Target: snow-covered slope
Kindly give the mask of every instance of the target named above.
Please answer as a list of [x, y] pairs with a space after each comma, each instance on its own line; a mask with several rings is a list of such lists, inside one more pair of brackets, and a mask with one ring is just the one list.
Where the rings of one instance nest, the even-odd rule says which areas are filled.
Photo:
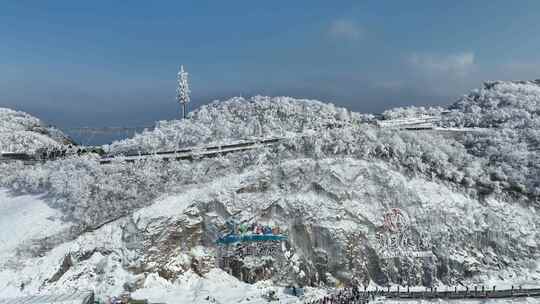
[[32, 152], [40, 148], [58, 147], [60, 145], [70, 143], [70, 141], [62, 132], [55, 128], [47, 127], [38, 119], [26, 113], [4, 108], [0, 108], [0, 152]]
[[[283, 136], [284, 140], [275, 145], [214, 158], [172, 162], [147, 159], [131, 164], [117, 162], [101, 167], [93, 156], [76, 157], [30, 166], [19, 164], [0, 164], [0, 186], [11, 191], [5, 209], [12, 210], [14, 193], [47, 194], [32, 197], [54, 209], [53, 221], [60, 213], [66, 229], [45, 231], [43, 235], [28, 233], [35, 250], [28, 250], [25, 241], [11, 243], [10, 252], [25, 252], [0, 261], [0, 295], [14, 295], [85, 287], [92, 288], [102, 297], [127, 290], [162, 301], [180, 297], [201, 302], [211, 294], [233, 301], [260, 302], [269, 285], [335, 286], [355, 280], [363, 284], [448, 285], [477, 283], [516, 284], [527, 282], [534, 285], [540, 283], [539, 184], [538, 152], [533, 149], [535, 125], [518, 130], [508, 126], [482, 134], [448, 137], [435, 132], [411, 132], [382, 128], [364, 122], [368, 117], [318, 102], [280, 98], [257, 97], [250, 100], [238, 99], [212, 104], [193, 113], [188, 121], [161, 123], [155, 130], [113, 145], [111, 150], [119, 152], [135, 149], [163, 149], [198, 143], [225, 142], [247, 137]], [[256, 260], [238, 258], [231, 270], [234, 276], [260, 285], [246, 285], [216, 269], [217, 248], [214, 242], [231, 216], [240, 221], [279, 225], [289, 235], [285, 255], [278, 261], [267, 258]], [[397, 207], [409, 220], [407, 249], [431, 254], [426, 258], [403, 255], [400, 259], [388, 258], [385, 248], [385, 214]], [[233, 290], [246, 288], [248, 296], [220, 293], [218, 285]], [[41, 204], [24, 205], [28, 213], [39, 214]], [[517, 86], [515, 94], [524, 91]], [[278, 290], [278, 296], [289, 299]]]
[[[164, 287], [174, 293], [186, 288], [182, 283], [190, 271], [201, 273], [213, 281], [216, 249], [212, 241], [232, 213], [239, 219], [278, 224], [288, 232], [294, 254], [298, 259], [299, 267], [287, 267], [281, 270], [290, 275], [300, 284], [346, 281], [353, 276], [383, 285], [390, 281], [403, 280], [412, 285], [430, 284], [442, 281], [447, 284], [479, 282], [486, 279], [500, 283], [504, 281], [533, 283], [540, 278], [537, 268], [538, 257], [529, 252], [538, 246], [537, 226], [540, 220], [534, 209], [518, 206], [511, 208], [493, 195], [481, 201], [439, 183], [403, 175], [382, 162], [369, 162], [347, 158], [337, 159], [300, 159], [286, 161], [274, 167], [264, 166], [238, 174], [229, 174], [208, 183], [194, 185], [173, 195], [168, 195], [126, 217], [79, 236], [75, 239], [58, 245], [42, 255], [20, 259], [2, 270], [4, 286], [0, 285], [0, 293], [34, 293], [40, 291], [68, 290], [82, 286], [90, 287], [102, 295], [119, 294], [127, 284], [144, 296], [152, 290]], [[369, 252], [377, 246], [372, 237], [383, 222], [383, 215], [390, 208], [400, 208], [417, 220], [416, 232], [431, 236], [435, 260], [430, 262], [412, 258], [407, 259], [410, 276], [405, 277], [393, 260], [383, 260]], [[499, 240], [491, 239], [492, 247], [486, 248], [476, 242], [477, 232], [496, 231], [503, 226], [507, 235]], [[364, 262], [351, 268], [351, 254], [345, 250], [346, 245], [360, 233], [359, 257]], [[48, 240], [43, 240], [42, 247], [47, 247]], [[452, 238], [452, 244], [441, 239]], [[24, 284], [24, 289], [19, 291], [20, 284]]]
[[447, 122], [457, 126], [474, 127], [487, 127], [510, 128], [520, 129], [527, 128], [540, 128], [540, 80], [533, 81], [496, 81], [486, 82], [483, 88], [475, 90], [460, 99], [449, 108], [455, 110], [447, 118]]
[[[518, 195], [515, 200], [522, 194], [531, 196], [532, 202], [538, 204], [540, 195], [540, 167], [536, 164], [540, 164], [540, 80], [532, 81], [494, 81], [486, 82], [482, 88], [474, 90], [449, 106], [446, 111], [439, 108], [410, 107], [392, 109], [384, 112], [384, 117], [390, 119], [387, 124], [397, 123], [408, 124], [416, 120], [420, 121], [427, 116], [435, 120], [432, 124], [441, 126], [450, 130], [456, 128], [466, 134], [457, 141], [466, 148], [468, 153], [482, 160], [482, 165], [489, 175], [488, 179], [478, 180], [477, 184], [490, 188], [502, 186]], [[482, 132], [467, 133], [467, 127], [471, 130], [481, 128]]]

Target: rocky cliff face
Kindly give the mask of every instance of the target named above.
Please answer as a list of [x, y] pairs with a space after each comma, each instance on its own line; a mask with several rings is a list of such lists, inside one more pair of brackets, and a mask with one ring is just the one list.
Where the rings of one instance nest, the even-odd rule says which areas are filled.
[[[517, 205], [510, 208], [492, 196], [478, 200], [443, 184], [401, 174], [384, 164], [344, 158], [340, 159], [306, 159], [285, 162], [275, 167], [265, 167], [238, 175], [230, 175], [159, 200], [150, 206], [54, 248], [40, 256], [29, 257], [17, 263], [17, 275], [8, 278], [10, 266], [3, 270], [8, 286], [24, 286], [24, 292], [73, 288], [83, 285], [92, 287], [103, 294], [144, 288], [146, 280], [152, 273], [173, 283], [189, 270], [204, 276], [219, 264], [215, 239], [233, 214], [237, 219], [279, 225], [289, 235], [284, 254], [280, 256], [235, 258], [230, 264], [230, 273], [249, 283], [271, 278], [277, 284], [296, 284], [306, 286], [332, 286], [357, 280], [363, 283], [415, 285], [463, 284], [480, 281], [491, 276], [510, 282], [515, 278], [538, 279], [538, 215], [529, 208]], [[391, 208], [399, 208], [409, 215], [413, 232], [422, 236], [433, 256], [388, 258], [375, 235], [384, 224], [384, 215]], [[490, 232], [502, 231], [505, 237], [488, 236]], [[418, 243], [408, 249], [418, 252]]]

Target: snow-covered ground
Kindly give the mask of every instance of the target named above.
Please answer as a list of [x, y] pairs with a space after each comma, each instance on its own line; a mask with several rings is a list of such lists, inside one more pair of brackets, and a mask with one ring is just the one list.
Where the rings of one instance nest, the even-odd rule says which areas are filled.
[[33, 195], [28, 195], [16, 196], [10, 193], [5, 189], [0, 189], [0, 258], [1, 264], [11, 257], [16, 253], [15, 249], [20, 246], [25, 245], [31, 246], [33, 240], [39, 240], [53, 235], [69, 228], [69, 224], [62, 221], [60, 212], [49, 207], [44, 201], [43, 196]]
[[284, 293], [284, 288], [275, 286], [272, 282], [268, 282], [262, 281], [255, 284], [247, 284], [242, 282], [219, 269], [213, 269], [203, 278], [196, 274], [190, 271], [186, 273], [172, 283], [156, 275], [147, 279], [143, 288], [132, 294], [133, 298], [145, 298], [152, 302], [185, 304], [196, 303], [242, 303], [259, 304], [268, 303], [271, 297], [281, 303], [298, 303], [301, 301], [296, 297]]

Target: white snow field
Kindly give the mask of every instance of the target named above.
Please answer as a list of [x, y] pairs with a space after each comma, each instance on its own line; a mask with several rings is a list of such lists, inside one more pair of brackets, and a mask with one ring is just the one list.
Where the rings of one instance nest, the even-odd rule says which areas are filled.
[[0, 304], [18, 304], [22, 303], [29, 304], [94, 304], [94, 299], [92, 291], [82, 291], [80, 292], [75, 292], [67, 294], [51, 294], [47, 295], [43, 294], [24, 297], [10, 298], [0, 299]]
[[268, 295], [272, 290], [275, 294], [275, 298], [279, 299], [279, 303], [299, 303], [299, 298], [283, 293], [283, 288], [276, 287], [273, 283], [262, 281], [255, 284], [247, 284], [219, 269], [213, 269], [208, 273], [207, 277], [202, 277], [190, 271], [181, 276], [178, 280], [172, 283], [156, 275], [146, 280], [144, 287], [131, 295], [135, 298], [146, 298], [152, 302], [161, 303], [176, 303], [180, 304], [199, 303], [246, 303], [259, 304], [268, 303]]
[[[156, 129], [108, 146], [112, 153], [169, 150], [187, 146], [231, 143], [255, 137], [283, 137], [279, 143], [211, 158], [165, 162], [151, 158], [128, 163], [116, 160], [103, 167], [96, 155], [72, 156], [29, 166], [18, 162], [0, 163], [0, 298], [91, 289], [102, 300], [129, 290], [134, 297], [169, 303], [264, 303], [271, 290], [283, 304], [302, 301], [283, 292], [284, 285], [307, 285], [306, 299], [313, 299], [332, 289], [356, 281], [365, 286], [452, 286], [497, 285], [499, 290], [513, 285], [540, 286], [540, 154], [539, 82], [509, 82], [492, 82], [460, 99], [448, 109], [399, 108], [382, 114], [389, 119], [415, 120], [414, 116], [440, 116], [439, 127], [483, 129], [450, 136], [436, 132], [406, 131], [395, 128], [379, 128], [370, 115], [356, 113], [322, 102], [281, 97], [236, 98], [203, 106], [184, 121], [160, 122]], [[233, 275], [217, 268], [219, 256], [215, 241], [226, 229], [226, 221], [233, 218], [239, 222], [279, 226], [288, 237], [283, 254], [249, 259], [238, 258], [229, 270]], [[397, 248], [387, 240], [387, 213], [396, 208], [407, 218], [406, 247]], [[20, 140], [4, 136], [1, 146], [42, 147], [41, 135], [52, 141], [51, 135], [39, 133]], [[404, 253], [399, 259], [387, 258], [389, 249], [429, 252], [430, 256], [420, 258]], [[6, 111], [11, 131], [13, 116], [24, 126], [34, 124], [35, 118]], [[515, 303], [535, 303], [536, 299], [514, 299]], [[508, 303], [504, 300], [487, 303]]]
[[21, 245], [27, 245], [31, 246], [32, 241], [41, 239], [58, 233], [69, 227], [69, 224], [62, 221], [60, 212], [49, 207], [44, 201], [43, 196], [33, 195], [28, 195], [16, 196], [10, 193], [5, 189], [0, 189], [0, 261], [3, 262], [15, 255], [15, 249]]

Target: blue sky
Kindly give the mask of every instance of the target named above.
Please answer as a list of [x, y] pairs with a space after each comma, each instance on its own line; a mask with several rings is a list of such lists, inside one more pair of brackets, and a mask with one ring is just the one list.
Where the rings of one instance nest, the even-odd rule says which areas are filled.
[[183, 64], [190, 73], [194, 107], [210, 101], [240, 95], [286, 95], [324, 100], [359, 111], [378, 112], [390, 107], [408, 105], [448, 104], [472, 88], [480, 86], [483, 80], [540, 78], [540, 1], [412, 1], [162, 1], [8, 1], [0, 3], [0, 105], [27, 111], [61, 127], [86, 126], [152, 125], [152, 121], [177, 117], [180, 111], [175, 102], [175, 78], [179, 65]]

